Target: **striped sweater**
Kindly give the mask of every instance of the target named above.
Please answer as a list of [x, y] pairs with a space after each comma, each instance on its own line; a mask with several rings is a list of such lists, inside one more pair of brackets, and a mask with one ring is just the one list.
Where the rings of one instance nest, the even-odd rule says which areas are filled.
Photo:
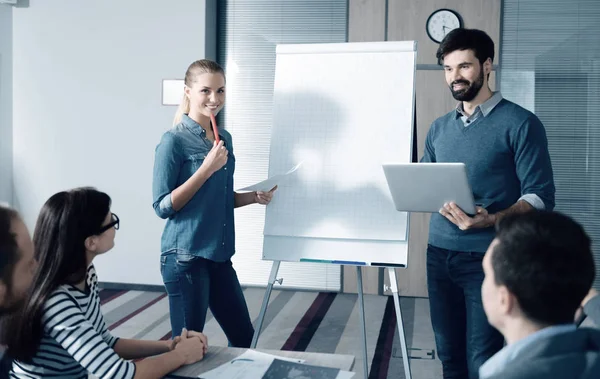
[[133, 378], [135, 373], [135, 365], [131, 362], [120, 358], [113, 349], [118, 339], [110, 334], [107, 328], [101, 311], [95, 270], [93, 264], [88, 268], [86, 281], [88, 291], [84, 292], [71, 285], [63, 285], [53, 292], [45, 305], [42, 320], [44, 334], [37, 352], [33, 359], [33, 364], [27, 364], [14, 360], [10, 376], [12, 378], [37, 378], [48, 377], [71, 378], [88, 378], [88, 372], [99, 378], [117, 378], [122, 379]]

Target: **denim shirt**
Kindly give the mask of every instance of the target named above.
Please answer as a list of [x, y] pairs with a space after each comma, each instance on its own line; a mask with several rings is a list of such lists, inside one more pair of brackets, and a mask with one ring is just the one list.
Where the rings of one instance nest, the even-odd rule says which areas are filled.
[[176, 253], [179, 260], [188, 260], [196, 257], [200, 257], [219, 262], [224, 262], [231, 258], [235, 251], [233, 174], [235, 167], [231, 135], [223, 129], [219, 129], [219, 135], [228, 151], [228, 162], [207, 180], [184, 207], [177, 211], [172, 208], [171, 192], [184, 183], [199, 169], [213, 145], [200, 125], [184, 114], [181, 123], [164, 133], [155, 151], [153, 178], [153, 208], [158, 216], [167, 220], [161, 239], [161, 254]]

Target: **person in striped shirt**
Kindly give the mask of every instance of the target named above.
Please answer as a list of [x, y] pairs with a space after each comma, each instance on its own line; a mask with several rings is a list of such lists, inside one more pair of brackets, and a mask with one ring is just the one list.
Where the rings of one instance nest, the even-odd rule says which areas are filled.
[[[44, 377], [77, 378], [88, 378], [88, 372], [99, 378], [160, 378], [179, 367], [201, 360], [207, 348], [207, 338], [201, 333], [183, 330], [181, 335], [171, 341], [150, 341], [123, 339], [112, 336], [107, 328], [101, 311], [96, 272], [92, 263], [94, 258], [111, 250], [114, 245], [115, 232], [119, 227], [119, 219], [110, 209], [111, 200], [108, 195], [91, 188], [80, 188], [55, 194], [44, 204], [36, 224], [33, 238], [35, 257], [39, 265], [25, 304], [13, 315], [9, 316], [3, 326], [4, 340], [8, 346], [8, 354], [13, 360], [10, 378], [40, 378]], [[128, 360], [151, 357], [134, 363]]]

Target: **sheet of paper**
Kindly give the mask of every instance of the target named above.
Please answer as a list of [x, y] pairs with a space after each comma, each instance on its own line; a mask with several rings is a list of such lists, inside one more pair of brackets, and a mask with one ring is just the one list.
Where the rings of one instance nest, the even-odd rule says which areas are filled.
[[261, 378], [275, 359], [295, 363], [303, 363], [305, 360], [282, 357], [264, 353], [253, 350], [247, 350], [244, 354], [208, 372], [199, 375], [198, 377], [204, 379], [220, 379], [224, 378], [233, 379], [238, 379]]
[[283, 174], [278, 174], [271, 177], [265, 180], [250, 186], [239, 189], [238, 191], [265, 191], [263, 192], [269, 191], [277, 185], [281, 185], [283, 182], [289, 178], [289, 176], [299, 169], [303, 162], [301, 162]]
[[296, 363], [292, 362], [275, 359], [261, 379], [289, 379], [298, 378], [339, 379], [347, 379], [352, 377], [354, 373], [340, 370], [340, 369]]

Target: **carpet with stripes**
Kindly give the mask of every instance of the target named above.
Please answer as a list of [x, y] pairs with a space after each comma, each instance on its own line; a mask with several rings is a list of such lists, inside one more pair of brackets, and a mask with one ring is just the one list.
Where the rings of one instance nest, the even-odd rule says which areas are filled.
[[[350, 354], [356, 357], [355, 367], [356, 379], [363, 378], [363, 360], [361, 332], [359, 321], [357, 294], [280, 290], [272, 293], [257, 348], [329, 353]], [[164, 292], [151, 292], [102, 289], [100, 293], [103, 311], [107, 325], [114, 335], [125, 338], [158, 340], [171, 338], [168, 303], [168, 298]], [[364, 295], [369, 373], [368, 379], [405, 378], [393, 301], [393, 297], [370, 295]], [[441, 364], [435, 357], [433, 332], [431, 328], [427, 299], [413, 298], [401, 298], [402, 313], [411, 363], [412, 378], [417, 379], [436, 379], [441, 377]], [[228, 341], [209, 310], [204, 331], [211, 345], [226, 346]], [[244, 292], [251, 316], [256, 324], [264, 294], [264, 288], [245, 288]]]

